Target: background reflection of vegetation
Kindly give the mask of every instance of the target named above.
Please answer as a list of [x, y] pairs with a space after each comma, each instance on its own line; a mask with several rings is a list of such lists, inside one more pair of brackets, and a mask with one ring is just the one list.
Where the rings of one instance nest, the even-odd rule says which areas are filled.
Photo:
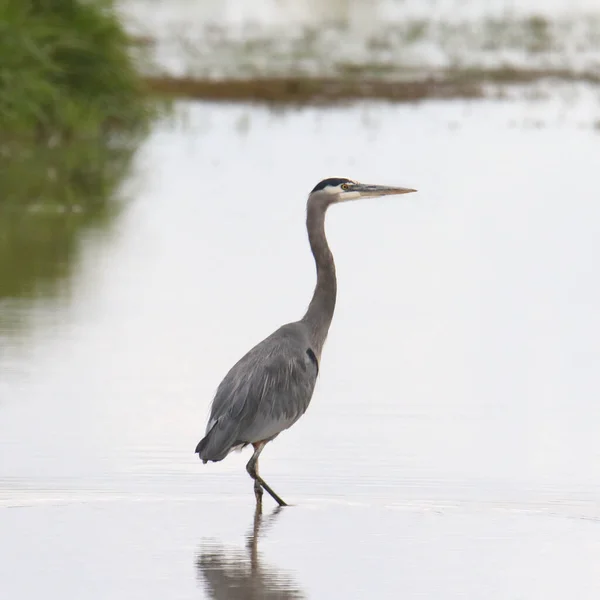
[[[105, 225], [115, 213], [114, 196], [128, 171], [135, 149], [146, 132], [154, 111], [132, 57], [133, 46], [113, 11], [112, 1], [41, 0], [1, 3], [0, 12], [0, 190], [0, 308], [11, 299], [53, 295], [71, 271], [81, 231], [87, 227]], [[10, 330], [11, 311], [0, 310], [0, 328]]]
[[0, 206], [0, 298], [31, 297], [50, 295], [70, 273], [79, 236], [85, 227], [107, 225], [119, 206], [113, 201], [115, 192], [127, 171], [133, 154], [133, 148], [110, 149], [99, 146], [91, 148], [86, 144], [76, 143], [71, 148], [47, 150], [34, 154], [26, 160], [21, 159], [0, 173], [0, 188], [6, 191]]

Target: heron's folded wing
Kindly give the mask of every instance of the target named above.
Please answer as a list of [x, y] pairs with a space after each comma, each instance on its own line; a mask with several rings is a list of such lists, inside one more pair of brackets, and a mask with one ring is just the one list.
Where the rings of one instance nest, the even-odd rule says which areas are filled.
[[291, 426], [307, 409], [316, 383], [317, 367], [314, 356], [303, 336], [293, 335], [280, 330], [255, 347], [232, 368], [219, 387], [215, 396], [207, 429], [226, 427], [235, 442], [253, 442], [268, 439]]

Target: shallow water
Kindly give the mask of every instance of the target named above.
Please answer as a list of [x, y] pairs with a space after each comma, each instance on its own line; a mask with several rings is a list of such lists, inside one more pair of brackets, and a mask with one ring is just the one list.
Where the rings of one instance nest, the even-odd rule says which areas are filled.
[[[81, 235], [66, 280], [51, 292], [2, 300], [0, 372], [0, 590], [2, 597], [169, 598], [598, 598], [597, 566], [600, 558], [600, 396], [597, 256], [600, 250], [600, 208], [595, 190], [600, 138], [588, 125], [596, 105], [537, 102], [428, 103], [416, 106], [359, 105], [342, 109], [275, 112], [257, 108], [196, 105], [181, 107], [182, 123], [159, 125], [137, 159], [136, 170], [124, 191], [132, 200], [115, 220]], [[273, 515], [266, 497], [263, 523], [254, 522], [252, 485], [244, 469], [247, 452], [204, 467], [192, 452], [203, 430], [212, 393], [229, 366], [252, 345], [282, 323], [303, 314], [315, 279], [303, 225], [305, 194], [321, 177], [337, 175], [419, 188], [419, 194], [334, 207], [328, 217], [328, 234], [337, 261], [340, 295], [313, 403], [304, 418], [267, 448], [260, 459], [263, 476], [293, 506]], [[19, 328], [6, 315], [18, 315]]]

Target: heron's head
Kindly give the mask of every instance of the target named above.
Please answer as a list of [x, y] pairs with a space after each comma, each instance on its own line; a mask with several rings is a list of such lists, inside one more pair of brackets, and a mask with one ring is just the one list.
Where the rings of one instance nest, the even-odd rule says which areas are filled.
[[391, 195], [396, 195], [416, 192], [417, 190], [409, 188], [399, 187], [394, 187], [381, 185], [365, 184], [349, 179], [343, 178], [328, 178], [319, 182], [311, 192], [311, 196], [318, 194], [328, 201], [328, 203], [335, 203], [353, 200]]

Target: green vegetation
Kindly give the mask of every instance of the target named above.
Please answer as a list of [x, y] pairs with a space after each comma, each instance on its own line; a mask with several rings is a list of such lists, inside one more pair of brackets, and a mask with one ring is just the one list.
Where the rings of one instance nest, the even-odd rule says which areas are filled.
[[113, 202], [137, 148], [156, 112], [156, 104], [148, 93], [133, 56], [134, 46], [115, 14], [112, 0], [0, 0], [0, 299], [45, 294], [58, 287], [71, 270], [82, 229], [106, 223], [118, 204]]
[[146, 129], [154, 110], [132, 57], [132, 44], [118, 20], [110, 0], [4, 0], [0, 5], [0, 176], [3, 192], [0, 203], [25, 205], [35, 202], [72, 203], [74, 197], [104, 195], [106, 191], [103, 176], [105, 164], [111, 163], [114, 149], [135, 146]]
[[139, 130], [148, 122], [148, 108], [144, 87], [131, 58], [131, 43], [114, 13], [110, 0], [4, 0], [0, 12], [0, 125], [4, 135], [33, 137], [39, 141], [56, 135], [62, 141], [95, 137], [114, 131]]

